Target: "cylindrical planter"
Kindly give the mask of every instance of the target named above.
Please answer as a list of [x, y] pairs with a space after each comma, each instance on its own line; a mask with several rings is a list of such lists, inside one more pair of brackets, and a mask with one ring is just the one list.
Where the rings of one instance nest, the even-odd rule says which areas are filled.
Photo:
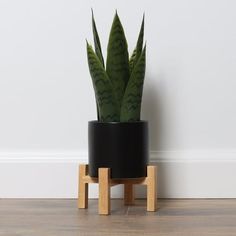
[[148, 138], [148, 124], [146, 121], [128, 122], [108, 122], [90, 121], [88, 125], [88, 133], [89, 155], [89, 175], [92, 177], [98, 177], [98, 168], [106, 167], [111, 169], [111, 178], [138, 178], [146, 176], [146, 168], [148, 164], [149, 157]]

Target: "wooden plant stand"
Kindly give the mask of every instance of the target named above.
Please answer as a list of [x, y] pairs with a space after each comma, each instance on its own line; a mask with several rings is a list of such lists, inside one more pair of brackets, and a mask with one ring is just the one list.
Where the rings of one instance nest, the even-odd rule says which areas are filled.
[[147, 185], [147, 211], [156, 211], [157, 207], [157, 166], [147, 166], [147, 177], [142, 178], [130, 179], [110, 179], [110, 168], [99, 168], [99, 178], [93, 178], [88, 175], [88, 165], [79, 165], [79, 181], [78, 204], [78, 208], [83, 209], [88, 208], [88, 184], [93, 183], [99, 183], [99, 215], [110, 215], [110, 187], [120, 184], [124, 184], [124, 205], [133, 205], [135, 199], [134, 194], [134, 190], [133, 185], [137, 184], [142, 185]]

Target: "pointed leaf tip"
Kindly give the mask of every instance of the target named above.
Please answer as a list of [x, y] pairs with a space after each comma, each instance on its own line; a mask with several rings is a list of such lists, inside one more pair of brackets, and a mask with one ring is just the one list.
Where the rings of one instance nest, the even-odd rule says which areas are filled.
[[120, 22], [119, 16], [117, 11], [116, 9], [114, 18], [117, 18]]
[[93, 8], [91, 8], [92, 20], [94, 20], [94, 15]]
[[99, 37], [97, 30], [95, 21], [93, 11], [92, 12], [92, 28], [94, 41], [94, 45], [96, 54], [101, 62], [104, 67], [104, 61], [102, 53], [101, 45]]

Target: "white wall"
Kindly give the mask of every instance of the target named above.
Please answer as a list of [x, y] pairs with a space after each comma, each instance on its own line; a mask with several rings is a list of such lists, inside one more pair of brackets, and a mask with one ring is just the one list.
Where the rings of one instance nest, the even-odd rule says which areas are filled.
[[[22, 0], [0, 0], [0, 185], [0, 197], [74, 197], [76, 193], [76, 180], [72, 179], [76, 174], [76, 162], [86, 161], [87, 137], [87, 120], [96, 119], [94, 97], [86, 59], [85, 38], [92, 42], [91, 21], [91, 7], [93, 7], [105, 55], [108, 36], [115, 9], [117, 9], [126, 31], [130, 51], [134, 48], [143, 12], [146, 17], [147, 69], [143, 103], [142, 117], [150, 121], [152, 160], [162, 163], [160, 168], [165, 177], [160, 178], [160, 195], [164, 197], [221, 197], [236, 197], [236, 189], [232, 190], [236, 173], [236, 45], [235, 14], [236, 2], [232, 0], [165, 0], [130, 1], [92, 0], [42, 0], [38, 1]], [[38, 187], [29, 192], [36, 180]], [[19, 188], [19, 183], [29, 186], [25, 189]], [[217, 184], [217, 179], [222, 181], [221, 185]], [[48, 186], [47, 179], [52, 181]], [[174, 186], [181, 186], [177, 190]], [[41, 175], [45, 176], [39, 181]], [[64, 181], [64, 185], [59, 184]]]

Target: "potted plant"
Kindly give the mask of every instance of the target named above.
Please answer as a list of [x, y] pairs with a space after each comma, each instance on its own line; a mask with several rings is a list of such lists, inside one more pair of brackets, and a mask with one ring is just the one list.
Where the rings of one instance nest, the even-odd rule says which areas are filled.
[[107, 58], [105, 66], [100, 41], [95, 22], [94, 17], [92, 12], [92, 25], [95, 51], [87, 41], [87, 54], [89, 69], [92, 80], [95, 93], [97, 108], [97, 121], [89, 121], [88, 128], [89, 154], [89, 175], [92, 177], [98, 177], [98, 168], [103, 167], [109, 167], [111, 170], [111, 178], [137, 178], [146, 176], [146, 167], [148, 163], [148, 122], [140, 120], [141, 103], [145, 73], [145, 60], [146, 44], [143, 48], [144, 22], [144, 16], [143, 18], [136, 46], [130, 58], [128, 54], [128, 49], [125, 34], [117, 12], [116, 11], [111, 29], [109, 39], [107, 50]]

